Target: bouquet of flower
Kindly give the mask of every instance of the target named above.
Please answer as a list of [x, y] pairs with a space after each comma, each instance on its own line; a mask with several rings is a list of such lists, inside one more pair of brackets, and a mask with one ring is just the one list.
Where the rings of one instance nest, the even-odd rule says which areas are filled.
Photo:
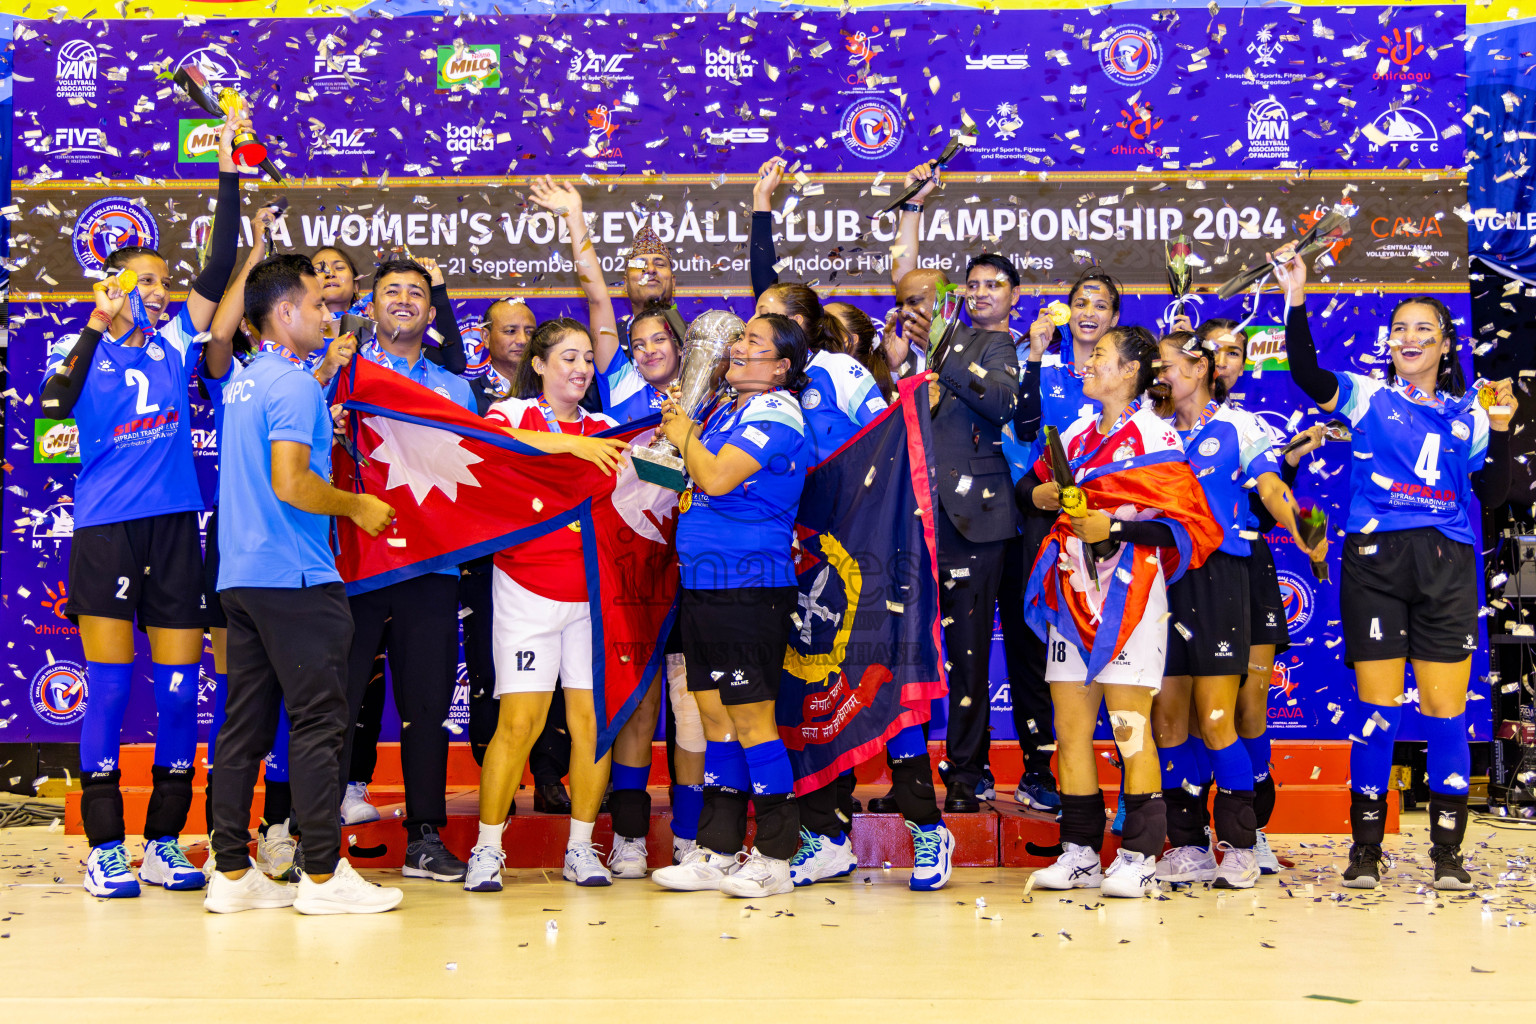
[[[1301, 513], [1297, 518], [1298, 532], [1309, 548], [1315, 548], [1318, 543], [1326, 537], [1328, 528], [1328, 519], [1326, 513], [1316, 505], [1302, 507]], [[1327, 561], [1312, 561], [1311, 566], [1316, 580], [1320, 582], [1329, 582], [1329, 576]]]

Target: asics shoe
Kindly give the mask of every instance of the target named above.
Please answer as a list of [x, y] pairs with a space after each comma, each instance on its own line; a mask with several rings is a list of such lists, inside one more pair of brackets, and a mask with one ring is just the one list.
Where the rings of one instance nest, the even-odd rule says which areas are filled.
[[607, 886], [612, 884], [612, 876], [599, 857], [593, 842], [570, 842], [566, 850], [562, 875], [564, 879], [585, 887]]
[[1206, 846], [1180, 846], [1167, 851], [1156, 866], [1156, 878], [1157, 882], [1181, 883], [1210, 882], [1215, 876], [1218, 865], [1213, 852]]
[[1343, 885], [1350, 888], [1373, 889], [1379, 885], [1383, 872], [1383, 854], [1379, 844], [1363, 844], [1357, 843], [1352, 845], [1349, 856], [1349, 864], [1343, 873]]
[[990, 767], [984, 769], [974, 788], [975, 798], [979, 801], [994, 801], [996, 796], [996, 782]]
[[426, 878], [434, 881], [455, 882], [464, 880], [467, 865], [447, 849], [436, 829], [429, 825], [422, 825], [418, 837], [409, 842], [402, 871], [403, 877]]
[[500, 846], [480, 845], [473, 848], [464, 878], [463, 886], [466, 891], [479, 892], [498, 892], [502, 890], [501, 874], [505, 860], [505, 852]]
[[257, 909], [278, 909], [290, 907], [295, 903], [296, 887], [277, 883], [268, 878], [253, 861], [250, 868], [237, 881], [223, 873], [215, 871], [205, 894], [204, 907], [207, 912], [225, 914]]
[[1261, 874], [1255, 850], [1234, 847], [1224, 842], [1219, 842], [1218, 847], [1221, 852], [1220, 862], [1211, 880], [1213, 888], [1232, 889], [1248, 889], [1253, 887]]
[[615, 835], [615, 844], [607, 859], [607, 866], [614, 878], [631, 879], [645, 878], [648, 870], [648, 852], [645, 838], [629, 838]]
[[259, 871], [276, 880], [290, 882], [298, 880], [298, 872], [295, 863], [298, 842], [289, 834], [288, 821], [269, 825], [266, 834], [258, 837], [256, 866]]
[[140, 885], [130, 866], [126, 849], [121, 841], [114, 841], [91, 849], [86, 864], [84, 887], [90, 895], [106, 898], [131, 898], [140, 896]]
[[1063, 852], [1052, 865], [1036, 870], [1031, 876], [1034, 887], [1051, 890], [1066, 890], [1076, 888], [1099, 888], [1104, 877], [1099, 853], [1090, 847], [1069, 843], [1063, 843]]
[[1061, 808], [1061, 799], [1054, 780], [1048, 773], [1042, 774], [1025, 774], [1016, 790], [1015, 798], [1018, 803], [1039, 811], [1050, 813], [1058, 813]]
[[201, 870], [190, 863], [176, 839], [170, 836], [145, 843], [145, 851], [138, 876], [143, 883], [160, 886], [170, 891], [190, 891], [203, 889], [207, 881]]
[[790, 861], [782, 859], [767, 857], [754, 847], [751, 853], [738, 869], [721, 882], [719, 890], [727, 895], [742, 898], [759, 898], [792, 892], [795, 886], [790, 877]]
[[1430, 851], [1430, 857], [1434, 865], [1434, 888], [1443, 891], [1467, 891], [1473, 888], [1472, 880], [1464, 865], [1461, 850], [1457, 847], [1445, 845], [1433, 845]]
[[954, 835], [941, 823], [924, 826], [919, 826], [905, 822], [913, 838], [914, 858], [913, 872], [909, 879], [909, 889], [913, 891], [931, 891], [943, 888], [950, 879], [955, 845]]
[[1103, 895], [1121, 898], [1140, 898], [1155, 889], [1156, 858], [1121, 848], [1102, 879], [1100, 890]]
[[1282, 866], [1271, 848], [1267, 837], [1264, 831], [1257, 830], [1254, 851], [1260, 873], [1264, 875], [1278, 874]]
[[801, 847], [790, 862], [790, 875], [793, 885], [802, 886], [829, 879], [847, 876], [857, 867], [857, 857], [847, 836], [835, 839], [801, 828]]
[[368, 914], [390, 911], [403, 900], [403, 891], [396, 888], [387, 888], [365, 881], [350, 865], [347, 859], [343, 858], [338, 861], [331, 878], [323, 883], [316, 883], [309, 874], [302, 874], [292, 906], [300, 913], [308, 915]]
[[696, 839], [684, 839], [673, 837], [673, 865], [679, 865], [699, 847]]
[[677, 891], [699, 891], [720, 889], [721, 885], [739, 866], [739, 857], [712, 852], [701, 846], [695, 845], [677, 865], [660, 868], [650, 874], [651, 879], [665, 888]]
[[368, 800], [368, 787], [366, 783], [348, 782], [341, 807], [342, 824], [347, 825], [355, 825], [368, 823], [380, 820], [380, 812]]

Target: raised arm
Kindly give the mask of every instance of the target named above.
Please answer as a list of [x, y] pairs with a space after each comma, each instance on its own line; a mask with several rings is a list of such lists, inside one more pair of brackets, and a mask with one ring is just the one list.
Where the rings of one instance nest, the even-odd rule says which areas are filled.
[[114, 318], [121, 310], [126, 300], [126, 293], [118, 287], [118, 277], [113, 277], [93, 284], [95, 308], [71, 349], [55, 366], [52, 362], [54, 355], [49, 355], [53, 371], [46, 376], [41, 392], [41, 407], [46, 417], [54, 419], [68, 419], [81, 394], [94, 360], [94, 354], [104, 332], [109, 331]]
[[1300, 532], [1297, 520], [1298, 505], [1290, 488], [1274, 472], [1266, 472], [1257, 477], [1257, 493], [1264, 507], [1278, 524], [1284, 526], [1294, 539], [1298, 549], [1314, 561], [1322, 561], [1325, 555], [1328, 542], [1326, 537], [1319, 542], [1316, 549], [1309, 548]]
[[446, 285], [445, 275], [437, 260], [420, 257], [417, 262], [428, 271], [430, 300], [434, 313], [433, 327], [441, 342], [436, 345], [429, 344], [424, 346], [423, 353], [427, 358], [455, 375], [462, 375], [468, 367], [462, 337]]
[[235, 267], [240, 221], [239, 175], [232, 154], [232, 141], [237, 129], [250, 127], [250, 122], [242, 117], [226, 121], [221, 128], [218, 145], [219, 178], [208, 261], [193, 282], [186, 301], [186, 309], [195, 331], [201, 333], [209, 329], [218, 305], [226, 290]]
[[1330, 372], [1319, 368], [1314, 340], [1310, 333], [1305, 306], [1305, 288], [1307, 269], [1304, 261], [1294, 255], [1294, 249], [1288, 245], [1271, 255], [1276, 261], [1275, 277], [1285, 292], [1288, 306], [1286, 329], [1286, 347], [1292, 379], [1324, 412], [1334, 412], [1339, 391], [1337, 378]]
[[922, 205], [925, 199], [939, 183], [939, 177], [933, 162], [924, 162], [908, 172], [905, 180], [906, 186], [921, 181], [927, 181], [926, 185], [913, 196], [898, 212], [897, 236], [892, 248], [892, 285], [898, 284], [904, 275], [918, 266], [919, 232]]
[[593, 341], [595, 365], [599, 373], [605, 373], [620, 348], [616, 317], [611, 296], [603, 279], [600, 259], [591, 239], [584, 215], [581, 194], [569, 183], [557, 183], [551, 175], [532, 181], [529, 195], [533, 202], [565, 220], [572, 244], [572, 257], [578, 273], [579, 285], [586, 300], [588, 312], [588, 324]]
[[1490, 430], [1484, 465], [1472, 474], [1473, 489], [1480, 502], [1486, 507], [1496, 507], [1508, 500], [1511, 481], [1510, 425], [1518, 407], [1509, 378], [1491, 384], [1496, 396], [1488, 412]]
[[753, 188], [753, 210], [749, 246], [749, 269], [754, 300], [778, 281], [776, 248], [773, 238], [772, 196], [781, 183], [785, 164], [784, 158], [775, 156], [764, 162], [760, 168], [759, 177]]
[[275, 210], [271, 207], [263, 207], [253, 220], [253, 243], [246, 259], [224, 293], [217, 306], [209, 328], [210, 337], [204, 348], [204, 365], [210, 380], [221, 380], [229, 372], [233, 359], [233, 339], [244, 317], [244, 288], [251, 269], [266, 257], [266, 233], [275, 219]]

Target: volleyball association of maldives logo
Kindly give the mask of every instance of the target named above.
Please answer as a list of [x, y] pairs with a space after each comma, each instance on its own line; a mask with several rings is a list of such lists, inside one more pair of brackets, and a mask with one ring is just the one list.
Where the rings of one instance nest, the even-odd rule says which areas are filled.
[[44, 721], [58, 725], [72, 724], [82, 718], [86, 708], [87, 684], [84, 667], [71, 661], [56, 661], [42, 667], [32, 678], [30, 688], [34, 712]]
[[844, 143], [850, 152], [862, 158], [872, 160], [888, 156], [899, 147], [902, 135], [902, 121], [900, 111], [892, 104], [880, 96], [864, 96], [856, 99], [844, 110], [841, 123]]
[[73, 230], [73, 246], [75, 257], [82, 268], [88, 271], [104, 271], [107, 257], [115, 250], [128, 246], [159, 247], [158, 224], [148, 210], [123, 197], [107, 197], [92, 204], [81, 214]]
[[1142, 26], [1133, 24], [1114, 29], [1101, 53], [1101, 66], [1106, 76], [1119, 85], [1133, 87], [1143, 85], [1157, 75], [1162, 63], [1162, 52], [1160, 43], [1150, 30]]

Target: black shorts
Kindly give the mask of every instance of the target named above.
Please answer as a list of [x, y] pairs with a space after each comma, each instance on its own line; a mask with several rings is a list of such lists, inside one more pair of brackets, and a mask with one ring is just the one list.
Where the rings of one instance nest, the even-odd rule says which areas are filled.
[[1273, 554], [1266, 537], [1261, 535], [1251, 543], [1252, 551], [1249, 561], [1250, 644], [1256, 646], [1275, 645], [1277, 655], [1290, 647], [1286, 613], [1279, 585]]
[[1432, 527], [1346, 536], [1340, 596], [1346, 663], [1406, 658], [1438, 663], [1458, 663], [1476, 651], [1478, 628], [1477, 561], [1472, 546], [1452, 540]]
[[217, 581], [221, 562], [218, 541], [218, 510], [216, 505], [210, 514], [205, 531], [204, 571], [203, 576], [205, 593], [208, 598], [208, 627], [212, 629], [227, 629], [227, 620], [218, 595]]
[[687, 687], [690, 692], [718, 690], [721, 703], [730, 706], [776, 700], [799, 590], [793, 587], [755, 587], [713, 590], [680, 590], [679, 618], [682, 647], [686, 662]]
[[69, 598], [64, 611], [71, 619], [88, 616], [135, 621], [142, 630], [151, 627], [177, 629], [205, 629], [210, 619], [197, 512], [185, 511], [103, 525], [76, 527], [70, 547]]
[[1248, 559], [1216, 550], [1200, 568], [1188, 571], [1168, 587], [1169, 613], [1168, 642], [1164, 674], [1168, 676], [1243, 676], [1247, 673], [1250, 626]]

